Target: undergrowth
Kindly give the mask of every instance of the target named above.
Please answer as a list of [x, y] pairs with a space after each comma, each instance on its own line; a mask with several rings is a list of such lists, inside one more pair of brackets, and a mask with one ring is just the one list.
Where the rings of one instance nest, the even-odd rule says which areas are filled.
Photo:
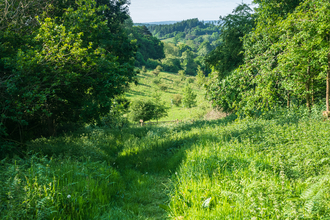
[[326, 219], [330, 218], [330, 180], [329, 121], [323, 122], [315, 108], [311, 114], [303, 109], [287, 110], [282, 109], [256, 119], [236, 119], [234, 115], [215, 121], [197, 121], [187, 123], [117, 129], [89, 127], [81, 131], [54, 138], [41, 138], [28, 143], [28, 152], [24, 158], [16, 157], [3, 159], [0, 163], [0, 219], [7, 219]]

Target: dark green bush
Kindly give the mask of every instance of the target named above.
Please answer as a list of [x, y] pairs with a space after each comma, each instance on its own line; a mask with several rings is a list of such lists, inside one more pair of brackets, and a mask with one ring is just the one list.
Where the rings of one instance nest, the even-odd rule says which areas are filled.
[[173, 104], [178, 107], [179, 106], [182, 104], [182, 96], [179, 94], [177, 94], [173, 96], [172, 103]]
[[159, 89], [162, 91], [166, 91], [168, 89], [167, 85], [163, 84], [161, 84], [160, 86], [159, 84]]

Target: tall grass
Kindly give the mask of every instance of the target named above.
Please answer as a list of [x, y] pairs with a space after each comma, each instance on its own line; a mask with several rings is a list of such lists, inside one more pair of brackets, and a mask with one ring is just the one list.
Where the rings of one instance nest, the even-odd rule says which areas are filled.
[[6, 158], [0, 162], [0, 219], [325, 219], [330, 218], [330, 150], [329, 121], [323, 122], [320, 118], [317, 109], [311, 114], [302, 109], [288, 110], [283, 109], [257, 119], [246, 119], [238, 120], [233, 115], [216, 121], [202, 121], [146, 127], [135, 127], [122, 129], [90, 128], [55, 138], [40, 138], [29, 143], [26, 158]]
[[[197, 142], [187, 152], [185, 161], [181, 165], [172, 182], [174, 188], [171, 192], [170, 208], [173, 217], [181, 217], [185, 219], [326, 219], [330, 217], [330, 148], [329, 123], [305, 117], [301, 120], [296, 121], [294, 117], [285, 117], [277, 115], [277, 119], [270, 120], [260, 119], [255, 120], [251, 119], [238, 121], [226, 126], [206, 126], [198, 132], [199, 137]], [[288, 119], [285, 123], [284, 117]]]

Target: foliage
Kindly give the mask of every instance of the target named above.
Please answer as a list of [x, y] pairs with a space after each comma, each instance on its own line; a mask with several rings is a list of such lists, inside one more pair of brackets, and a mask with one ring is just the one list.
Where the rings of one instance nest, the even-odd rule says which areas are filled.
[[[152, 71], [147, 74], [142, 74], [137, 76], [139, 81], [139, 85], [134, 85], [132, 84], [131, 88], [127, 91], [126, 96], [130, 102], [137, 100], [147, 100], [151, 98], [152, 94], [156, 91], [160, 94], [163, 101], [166, 102], [166, 106], [168, 106], [172, 103], [173, 95], [176, 94], [183, 96], [183, 90], [185, 82], [180, 80], [181, 77], [177, 74], [174, 74], [166, 72], [161, 72], [158, 77], [153, 77]], [[207, 114], [208, 111], [211, 111], [209, 101], [205, 99], [205, 91], [204, 87], [198, 86], [195, 79], [195, 82], [190, 84], [194, 91], [197, 95], [196, 99], [197, 105], [190, 109], [186, 108], [184, 109], [182, 105], [178, 106], [172, 105], [170, 109], [168, 109], [168, 116], [160, 119], [162, 121], [167, 121], [191, 119], [196, 119], [202, 117]], [[167, 90], [163, 91], [159, 89], [159, 84], [164, 84], [167, 88]], [[154, 98], [155, 102], [160, 99]], [[194, 77], [188, 77], [191, 78], [196, 78]]]
[[128, 121], [126, 117], [123, 116], [126, 115], [128, 113], [129, 103], [128, 99], [123, 96], [119, 96], [112, 100], [112, 106], [110, 111], [108, 114], [101, 118], [101, 122], [100, 125], [102, 126], [106, 126], [112, 128], [121, 128], [128, 125]]
[[172, 103], [173, 104], [176, 106], [180, 106], [182, 102], [182, 96], [180, 94], [176, 94], [173, 96]]
[[163, 67], [160, 65], [159, 64], [156, 68], [156, 70], [160, 71], [159, 72], [163, 70]]
[[250, 32], [254, 26], [254, 20], [252, 16], [252, 9], [246, 4], [239, 4], [233, 11], [233, 13], [228, 15], [224, 17], [220, 17], [220, 31], [221, 29], [220, 38], [221, 44], [214, 50], [206, 56], [205, 61], [207, 64], [213, 68], [213, 70], [218, 72], [220, 79], [224, 78], [230, 74], [235, 69], [240, 65], [243, 64], [243, 44], [242, 39], [244, 35]]
[[145, 73], [147, 72], [147, 70], [145, 66], [142, 66], [142, 72]]
[[[97, 5], [94, 0], [82, 1], [78, 0], [66, 9], [62, 8], [55, 8], [56, 13], [63, 11], [60, 17], [53, 18], [40, 16], [38, 19], [39, 27], [30, 30], [29, 34], [24, 34], [23, 30], [15, 32], [10, 25], [6, 30], [1, 32], [1, 50], [0, 71], [2, 84], [1, 89], [1, 124], [11, 139], [22, 141], [41, 135], [55, 135], [57, 128], [63, 123], [71, 122], [76, 123], [87, 123], [99, 121], [101, 116], [107, 114], [111, 107], [111, 100], [116, 95], [123, 93], [128, 86], [128, 82], [133, 81], [135, 74], [133, 67], [133, 61], [135, 46], [129, 41], [120, 25], [128, 15], [125, 7], [126, 1], [118, 2], [101, 2]], [[112, 23], [108, 20], [112, 18], [116, 18]]]
[[136, 100], [134, 101], [133, 101], [130, 107], [130, 116], [132, 121], [137, 122], [142, 119], [144, 122], [147, 121], [154, 119], [158, 120], [158, 119], [167, 115], [167, 110], [168, 108], [164, 105], [166, 104], [159, 101], [157, 103], [153, 101], [149, 100], [144, 101], [142, 100]]
[[178, 39], [188, 37], [191, 35], [195, 36], [199, 35], [203, 35], [206, 34], [211, 35], [218, 32], [218, 30], [215, 24], [213, 23], [205, 23], [201, 21], [200, 21], [196, 18], [192, 19], [190, 19], [175, 23], [176, 24], [158, 25], [149, 25], [148, 28], [152, 33], [154, 35], [160, 38], [168, 38], [175, 37], [178, 41]]
[[161, 91], [166, 91], [168, 89], [167, 85], [163, 84], [161, 84], [160, 83], [159, 88]]
[[[239, 219], [266, 219], [305, 218], [320, 219], [329, 217], [328, 199], [327, 194], [324, 190], [328, 190], [329, 168], [328, 155], [315, 153], [320, 151], [324, 152], [328, 148], [326, 143], [329, 139], [327, 133], [328, 129], [327, 124], [309, 117], [308, 109], [304, 108], [305, 113], [296, 115], [299, 111], [283, 109], [275, 113], [276, 118], [252, 120], [244, 120], [226, 124], [225, 120], [220, 120], [215, 127], [211, 125], [202, 128], [190, 128], [189, 132], [195, 133], [199, 137], [195, 144], [189, 147], [185, 161], [172, 179], [172, 184], [174, 188], [171, 192], [171, 201], [169, 207], [173, 218], [183, 217], [189, 219], [216, 219], [220, 218]], [[310, 154], [306, 152], [315, 152]]]
[[130, 40], [135, 42], [138, 47], [137, 53], [136, 55], [135, 66], [141, 67], [147, 65], [148, 69], [149, 68], [151, 67], [146, 63], [149, 58], [157, 60], [165, 57], [164, 50], [164, 44], [150, 33], [146, 26], [134, 26], [133, 22], [131, 18], [128, 18], [125, 22], [125, 27], [128, 34]]
[[77, 132], [58, 137], [37, 139], [28, 143], [28, 152], [41, 152], [37, 154], [28, 154], [21, 158], [5, 159], [0, 162], [0, 218], [45, 219], [87, 218], [110, 219], [134, 219], [167, 218], [208, 219], [228, 218], [233, 219], [272, 219], [301, 218], [320, 219], [329, 217], [329, 165], [328, 144], [330, 140], [328, 122], [322, 122], [319, 107], [313, 106], [310, 114], [307, 108], [292, 109], [280, 108], [270, 112], [258, 119], [236, 120], [234, 115], [218, 120], [189, 122], [185, 123], [115, 129], [88, 127]]
[[184, 70], [180, 70], [178, 73], [178, 74], [181, 78], [181, 81], [184, 81], [186, 77], [186, 74]]
[[172, 58], [168, 57], [164, 59], [162, 59], [162, 65], [164, 69], [164, 71], [176, 73], [180, 70], [182, 70], [181, 63], [180, 64], [180, 59], [178, 58]]
[[204, 72], [201, 68], [202, 67], [198, 66], [197, 77], [196, 75], [197, 84], [201, 86], [205, 84], [206, 82], [206, 78]]
[[195, 81], [195, 79], [194, 78], [190, 78], [190, 76], [187, 80], [187, 83], [194, 83]]
[[157, 78], [158, 76], [160, 73], [161, 72], [157, 69], [154, 69], [152, 72]]
[[154, 78], [156, 79], [153, 79], [152, 83], [153, 81], [153, 83], [158, 85], [159, 83], [160, 85], [161, 81], [159, 78]]
[[[81, 158], [81, 160], [73, 160], [68, 157], [62, 158], [50, 158], [33, 155], [23, 160], [18, 158], [13, 161], [5, 160], [1, 161], [1, 187], [0, 191], [1, 199], [0, 207], [1, 211], [1, 218], [41, 219], [66, 218], [70, 218], [74, 219], [81, 218], [94, 218], [95, 214], [106, 211], [109, 205], [107, 202], [114, 198], [123, 184], [120, 174], [105, 162], [95, 162], [85, 158]], [[98, 204], [96, 207], [90, 204]]]
[[159, 65], [161, 65], [161, 62], [160, 61], [149, 58], [148, 59], [146, 63], [146, 67], [150, 69], [154, 69]]
[[189, 108], [190, 108], [196, 104], [196, 100], [195, 100], [197, 95], [194, 93], [189, 83], [186, 83], [186, 84], [183, 91], [183, 100], [182, 100], [184, 107]]

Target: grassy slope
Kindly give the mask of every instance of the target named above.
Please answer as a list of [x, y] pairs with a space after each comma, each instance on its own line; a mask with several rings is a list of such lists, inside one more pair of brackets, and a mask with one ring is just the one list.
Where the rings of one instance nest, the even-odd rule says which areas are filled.
[[[181, 106], [177, 107], [171, 104], [171, 100], [175, 94], [183, 95], [183, 89], [185, 85], [185, 81], [181, 81], [180, 75], [172, 73], [161, 72], [158, 77], [154, 76], [150, 70], [146, 73], [142, 73], [138, 75], [139, 85], [136, 86], [132, 83], [130, 91], [125, 95], [132, 101], [138, 99], [152, 99], [154, 94], [159, 93], [162, 101], [165, 101], [166, 105], [170, 108], [168, 112], [168, 116], [159, 120], [164, 121], [170, 121], [178, 119], [183, 120], [193, 119], [195, 120], [203, 117], [210, 109], [210, 105], [204, 98], [205, 94], [205, 90], [196, 84], [195, 82], [190, 84], [194, 91], [197, 95], [196, 102], [197, 100], [197, 105], [191, 109], [185, 108]], [[164, 85], [169, 88], [165, 91], [160, 90], [160, 85]], [[160, 84], [152, 83], [156, 79], [160, 79]], [[195, 77], [186, 77], [191, 78], [195, 80]]]
[[[31, 216], [39, 216], [43, 219], [68, 219], [138, 219], [307, 219], [327, 219], [330, 215], [330, 175], [329, 123], [318, 120], [291, 120], [289, 115], [275, 120], [250, 120], [236, 121], [229, 117], [214, 121], [200, 121], [192, 123], [133, 128], [121, 130], [89, 129], [63, 137], [36, 140], [30, 144], [30, 149], [48, 155], [66, 155], [51, 158], [39, 157], [32, 157], [28, 160], [2, 161], [0, 194], [2, 199], [0, 217]], [[165, 205], [169, 211], [162, 210], [157, 205]], [[13, 198], [3, 202], [9, 195]]]

